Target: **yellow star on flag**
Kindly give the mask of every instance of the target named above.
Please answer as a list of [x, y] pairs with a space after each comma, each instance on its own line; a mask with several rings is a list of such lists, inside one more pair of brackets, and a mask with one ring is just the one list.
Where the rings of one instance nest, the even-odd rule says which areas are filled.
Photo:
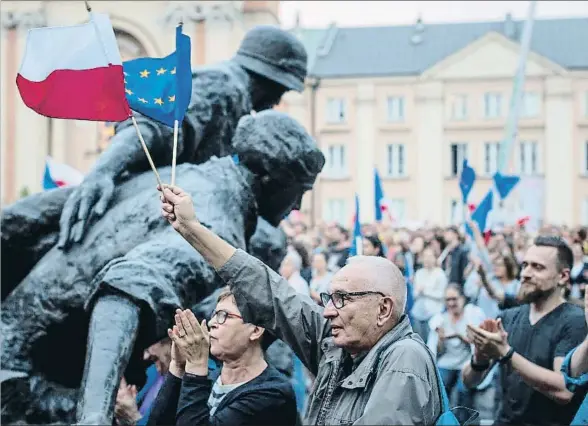
[[159, 75], [163, 75], [167, 70], [168, 69], [164, 69], [162, 66], [160, 69], [156, 70], [158, 76]]
[[127, 84], [127, 80], [125, 78], [124, 80], [124, 84]]
[[171, 96], [168, 96], [168, 101], [170, 102], [174, 102], [175, 100], [175, 95]]
[[176, 74], [176, 68], [174, 67], [171, 71], [172, 76], [174, 74]]
[[145, 69], [145, 70], [140, 72], [141, 79], [142, 78], [146, 78], [148, 77], [150, 73], [149, 71]]
[[154, 100], [155, 104], [159, 105], [163, 105], [164, 102], [163, 101], [161, 98], [155, 98]]
[[125, 89], [125, 91], [128, 95], [132, 95], [134, 93], [129, 89]]
[[127, 72], [123, 72], [124, 76], [128, 76], [128, 73]]
[[143, 98], [142, 98], [137, 99], [141, 102], [146, 104], [147, 103], [149, 102]]

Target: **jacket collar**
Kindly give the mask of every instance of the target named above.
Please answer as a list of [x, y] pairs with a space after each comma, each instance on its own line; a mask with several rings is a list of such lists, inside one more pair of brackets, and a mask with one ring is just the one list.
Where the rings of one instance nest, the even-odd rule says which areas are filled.
[[406, 336], [412, 332], [412, 328], [407, 315], [403, 315], [401, 321], [391, 330], [380, 339], [370, 350], [351, 374], [343, 380], [342, 387], [352, 389], [365, 386], [369, 380], [369, 376], [377, 371], [380, 355], [393, 344]]

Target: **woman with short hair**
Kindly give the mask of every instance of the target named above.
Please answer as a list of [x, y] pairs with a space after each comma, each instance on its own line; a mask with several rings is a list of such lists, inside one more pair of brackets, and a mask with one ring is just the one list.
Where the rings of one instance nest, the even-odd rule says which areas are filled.
[[[227, 290], [219, 295], [217, 305], [208, 325], [204, 319], [200, 325], [190, 310], [176, 310], [174, 330], [167, 330], [172, 342], [172, 359], [166, 380], [154, 405], [151, 424], [202, 425], [228, 425], [239, 424], [272, 425], [295, 425], [297, 420], [296, 399], [289, 379], [267, 364], [264, 357], [264, 351], [275, 339], [262, 328], [245, 322], [235, 302], [233, 294]], [[208, 363], [209, 353], [222, 362], [220, 375], [214, 383], [208, 378]]]

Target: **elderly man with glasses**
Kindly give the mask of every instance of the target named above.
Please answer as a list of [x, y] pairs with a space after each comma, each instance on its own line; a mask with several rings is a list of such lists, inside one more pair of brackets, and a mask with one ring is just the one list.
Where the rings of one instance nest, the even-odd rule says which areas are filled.
[[406, 301], [406, 283], [398, 268], [384, 257], [355, 257], [333, 277], [329, 293], [320, 294], [324, 309], [307, 297], [301, 296], [281, 277], [260, 261], [228, 244], [200, 223], [196, 217], [191, 197], [180, 188], [165, 186], [162, 196], [162, 214], [170, 223], [215, 269], [230, 287], [244, 321], [263, 327], [287, 343], [310, 371], [317, 376], [307, 407], [304, 424], [324, 425], [333, 424], [435, 424], [442, 411], [440, 387], [432, 355], [421, 339], [413, 332], [407, 317], [404, 313]]

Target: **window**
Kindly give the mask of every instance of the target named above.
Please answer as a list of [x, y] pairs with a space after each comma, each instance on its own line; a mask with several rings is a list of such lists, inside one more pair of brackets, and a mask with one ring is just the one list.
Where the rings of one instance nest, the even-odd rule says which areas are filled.
[[539, 93], [535, 92], [525, 92], [522, 99], [521, 112], [521, 117], [528, 118], [538, 117], [540, 115], [541, 101]]
[[346, 177], [347, 173], [346, 154], [346, 149], [345, 145], [329, 145], [325, 154], [326, 159], [325, 164], [324, 172], [327, 177], [336, 178]]
[[346, 119], [346, 115], [345, 100], [341, 98], [330, 98], [327, 102], [327, 123], [344, 123]]
[[451, 105], [451, 120], [463, 120], [467, 118], [468, 111], [467, 108], [467, 95], [454, 95]]
[[519, 173], [523, 175], [534, 175], [539, 174], [538, 143], [534, 141], [521, 141], [519, 144]]
[[400, 122], [404, 121], [404, 98], [395, 96], [393, 97], [388, 97], [387, 102], [387, 118], [388, 122]]
[[389, 202], [389, 207], [391, 216], [393, 221], [397, 223], [402, 223], [405, 219], [405, 199], [390, 199]]
[[499, 93], [487, 93], [484, 95], [485, 111], [485, 118], [497, 118], [502, 116], [502, 95]]
[[586, 176], [588, 176], [588, 142], [587, 140], [584, 144], [584, 151], [582, 157], [583, 158], [582, 163], [582, 174]]
[[484, 145], [484, 171], [485, 175], [492, 176], [495, 174], [498, 168], [498, 164], [500, 144], [499, 142], [486, 142]]
[[467, 143], [452, 143], [450, 146], [450, 176], [457, 177], [461, 172], [463, 162], [468, 156]]
[[458, 225], [463, 222], [463, 210], [461, 200], [455, 199], [451, 199], [449, 205], [449, 223], [452, 225]]
[[587, 90], [584, 94], [583, 103], [584, 103], [583, 108], [585, 118], [586, 117], [588, 117], [588, 92]]
[[405, 154], [405, 148], [403, 144], [391, 144], [387, 146], [387, 169], [386, 167], [388, 177], [402, 177], [406, 175], [405, 162], [406, 161]]
[[326, 201], [324, 212], [324, 217], [326, 221], [334, 221], [344, 226], [348, 223], [349, 219], [347, 212], [347, 204], [345, 199], [333, 198]]

